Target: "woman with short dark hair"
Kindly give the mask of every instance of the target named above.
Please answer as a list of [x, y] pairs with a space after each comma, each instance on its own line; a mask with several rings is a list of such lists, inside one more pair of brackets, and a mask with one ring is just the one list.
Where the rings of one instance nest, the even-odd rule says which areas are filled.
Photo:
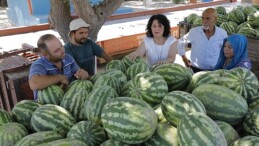
[[170, 31], [170, 22], [165, 15], [160, 14], [154, 15], [152, 15], [147, 24], [146, 31], [146, 36], [144, 40], [136, 51], [131, 53], [129, 57], [133, 60], [135, 60], [137, 56], [142, 57], [146, 56], [148, 65], [151, 67], [152, 66], [158, 64], [173, 63], [175, 60], [176, 55], [177, 51], [176, 46], [177, 46], [177, 42], [176, 38], [172, 37]]

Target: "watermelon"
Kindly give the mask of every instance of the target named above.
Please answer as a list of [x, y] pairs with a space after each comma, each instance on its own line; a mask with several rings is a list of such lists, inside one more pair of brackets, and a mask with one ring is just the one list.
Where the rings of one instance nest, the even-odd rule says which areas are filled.
[[132, 81], [130, 80], [125, 83], [123, 85], [121, 89], [121, 91], [120, 95], [123, 96], [131, 95], [131, 92], [135, 92], [133, 91], [135, 90], [131, 89], [132, 85]]
[[215, 121], [220, 128], [224, 135], [228, 145], [229, 145], [235, 141], [235, 140], [239, 139], [239, 136], [236, 130], [229, 124], [225, 122], [221, 121]]
[[255, 95], [251, 97], [253, 98], [250, 98], [247, 100], [248, 104], [249, 110], [253, 110], [254, 108], [259, 107], [259, 92], [258, 92], [254, 94]]
[[221, 23], [220, 28], [224, 29], [228, 34], [235, 34], [237, 32], [238, 24], [232, 21], [228, 22], [225, 22]]
[[12, 115], [10, 113], [3, 109], [0, 109], [0, 126], [13, 121]]
[[180, 91], [175, 91], [168, 93], [163, 99], [161, 105], [161, 107], [163, 114], [167, 120], [168, 122], [177, 127], [180, 122], [181, 122], [182, 118], [188, 114], [189, 113], [196, 112], [200, 112], [206, 114], [206, 110], [202, 103], [195, 96], [190, 94], [186, 92]]
[[181, 146], [191, 146], [195, 145], [200, 146], [227, 146], [227, 143], [223, 133], [219, 127], [211, 118], [206, 115], [202, 113], [197, 112], [195, 113], [191, 113], [184, 117], [177, 128], [177, 131], [180, 143]]
[[37, 95], [38, 97], [38, 103], [43, 104], [52, 104], [59, 105], [64, 95], [64, 91], [58, 86], [56, 85], [52, 85], [42, 90], [39, 90]]
[[248, 135], [248, 136], [243, 137], [233, 142], [230, 146], [258, 146], [259, 141], [259, 137], [255, 136]]
[[250, 25], [254, 27], [259, 27], [259, 11], [258, 11], [254, 13], [250, 13], [247, 17], [247, 20]]
[[100, 145], [101, 146], [131, 146], [128, 144], [126, 144], [119, 141], [112, 139], [108, 139], [110, 140], [107, 140]]
[[61, 102], [60, 106], [64, 108], [69, 112], [70, 112], [76, 121], [80, 121], [85, 120], [84, 111], [83, 113], [84, 103], [88, 95], [88, 91], [83, 89], [84, 88], [79, 88], [77, 89], [69, 89], [64, 96]]
[[101, 112], [103, 108], [106, 103], [107, 102], [112, 99], [118, 97], [118, 96], [115, 90], [109, 86], [100, 86], [96, 88], [91, 91], [87, 98], [87, 99], [84, 104], [84, 109], [83, 109], [85, 117], [90, 121], [91, 121], [97, 124], [102, 124], [101, 121]]
[[137, 74], [146, 72], [150, 72], [148, 65], [146, 63], [138, 62], [140, 63], [135, 63], [133, 64], [129, 67], [128, 68], [126, 71], [126, 75], [128, 80], [130, 80], [137, 75]]
[[127, 71], [126, 70], [126, 68], [124, 64], [121, 60], [112, 60], [110, 61], [106, 64], [105, 69], [106, 71], [110, 69], [114, 69], [119, 70], [123, 72]]
[[220, 15], [219, 13], [217, 20], [216, 25], [219, 26], [224, 22], [228, 22], [229, 20], [228, 21], [228, 16], [226, 15]]
[[229, 20], [234, 22], [238, 24], [238, 25], [246, 21], [246, 19], [245, 15], [242, 10], [238, 9], [235, 9], [231, 10], [228, 14], [228, 18]]
[[160, 103], [164, 97], [168, 92], [168, 87], [166, 82], [163, 77], [156, 73], [150, 72], [144, 72], [146, 73], [141, 73], [134, 77], [131, 82], [130, 86], [127, 93], [129, 93], [130, 94], [125, 96], [127, 96], [135, 98], [144, 100], [152, 106], [154, 106]]
[[249, 111], [245, 117], [243, 124], [244, 130], [251, 135], [258, 136], [259, 136], [259, 126], [258, 122], [259, 114], [259, 107], [258, 107], [254, 108], [255, 109]]
[[159, 123], [157, 126], [156, 130], [152, 137], [149, 140], [145, 142], [145, 146], [178, 146], [179, 144], [179, 142], [177, 132], [177, 128], [174, 127], [166, 123]]
[[87, 144], [80, 140], [76, 139], [67, 138], [65, 139], [60, 139], [55, 141], [44, 143], [36, 146], [88, 146]]
[[82, 121], [74, 125], [73, 126], [69, 131], [67, 134], [67, 138], [76, 139], [80, 140], [87, 144], [89, 146], [94, 146], [99, 145], [106, 140], [106, 137], [104, 129], [100, 126], [92, 122], [88, 121]]
[[169, 91], [180, 90], [185, 90], [187, 87], [190, 81], [193, 74], [192, 74], [191, 70], [178, 64], [163, 64], [156, 67], [151, 71], [155, 73], [156, 73], [163, 77], [166, 82], [168, 86]]
[[145, 62], [142, 58], [138, 57], [136, 57], [136, 59], [134, 61], [129, 58], [129, 55], [124, 56], [122, 59], [122, 63], [123, 61], [125, 68], [126, 66], [126, 69], [130, 66], [135, 63], [141, 62], [144, 63]]
[[24, 126], [18, 123], [10, 122], [11, 123], [7, 123], [1, 126], [0, 127], [0, 146], [14, 146], [16, 142], [17, 142], [24, 137], [28, 135], [28, 132]]
[[59, 139], [63, 139], [63, 137], [59, 134], [53, 131], [45, 131], [41, 132], [38, 132], [28, 135], [24, 137], [15, 144], [15, 146], [33, 146], [43, 143], [54, 141]]
[[23, 100], [19, 102], [13, 107], [12, 112], [13, 117], [14, 121], [19, 123], [23, 125], [28, 131], [32, 131], [32, 129], [30, 123], [32, 115], [37, 108], [40, 107], [40, 104], [35, 102], [32, 100]]
[[186, 91], [191, 92], [194, 90], [194, 89], [203, 84], [219, 84], [219, 80], [222, 75], [226, 71], [218, 70], [216, 71], [204, 71], [198, 72], [193, 75], [191, 80], [188, 86], [188, 90]]
[[208, 117], [209, 115], [213, 120], [218, 120], [226, 122], [232, 125], [235, 125], [242, 121], [243, 118], [246, 114], [248, 110], [247, 102], [246, 101], [241, 95], [230, 89], [226, 87], [217, 85], [209, 84], [203, 84], [199, 86], [191, 93], [196, 97], [202, 102], [206, 109]]
[[247, 21], [245, 22], [240, 24], [237, 29], [237, 32], [243, 28], [252, 28], [252, 27]]
[[102, 75], [102, 76], [98, 78], [94, 84], [94, 87], [92, 88], [96, 88], [100, 86], [105, 85], [112, 87], [116, 92], [116, 93], [120, 94], [121, 90], [121, 83], [118, 79], [113, 76]]
[[251, 13], [255, 13], [257, 10], [255, 7], [251, 6], [247, 6], [243, 8], [243, 13], [244, 11], [245, 16], [247, 16]]
[[201, 26], [202, 24], [202, 19], [199, 15], [193, 22], [193, 25], [196, 26]]
[[236, 33], [240, 34], [250, 37], [255, 38], [259, 38], [259, 32], [255, 29], [247, 27], [243, 27], [245, 28], [242, 28]]
[[224, 73], [225, 74], [221, 76], [219, 84], [223, 86], [227, 87], [235, 91], [241, 95], [247, 100], [247, 99], [252, 97], [256, 92], [257, 94], [258, 83], [259, 85], [257, 78], [254, 73], [249, 70], [245, 68], [239, 67], [235, 68], [234, 68]]
[[121, 71], [113, 69], [109, 69], [111, 70], [108, 70], [102, 73], [101, 76], [98, 77], [105, 76], [111, 76], [115, 78], [119, 81], [120, 81], [121, 84], [124, 84], [127, 80], [127, 76]]
[[91, 92], [91, 91], [93, 87], [93, 83], [91, 81], [87, 80], [75, 80], [71, 83], [70, 83], [67, 89], [67, 91], [72, 90], [83, 89], [87, 91], [88, 93]]
[[227, 13], [225, 7], [221, 6], [217, 6], [215, 9], [217, 13], [218, 14], [222, 15], [226, 15]]
[[41, 106], [38, 108], [36, 110], [33, 114], [31, 120], [31, 125], [34, 131], [38, 131], [36, 132], [43, 131], [55, 131], [63, 136], [65, 136], [70, 128], [75, 124], [75, 120], [71, 114], [65, 109], [61, 107], [56, 105], [47, 104], [42, 106]]
[[154, 133], [157, 126], [157, 121], [158, 121], [156, 113], [154, 111], [151, 106], [142, 100], [128, 97], [117, 97], [119, 98], [112, 99], [105, 105], [102, 111], [101, 119], [102, 119], [103, 126], [109, 135], [113, 138], [119, 141], [129, 144], [138, 144], [143, 142], [149, 139], [153, 134]]
[[191, 13], [187, 18], [187, 23], [192, 24], [193, 24], [194, 20], [199, 16], [195, 13]]
[[159, 105], [155, 106], [154, 108], [156, 115], [157, 113], [158, 118], [158, 122], [161, 123], [167, 123], [167, 121], [164, 116], [162, 112], [161, 105], [160, 103]]

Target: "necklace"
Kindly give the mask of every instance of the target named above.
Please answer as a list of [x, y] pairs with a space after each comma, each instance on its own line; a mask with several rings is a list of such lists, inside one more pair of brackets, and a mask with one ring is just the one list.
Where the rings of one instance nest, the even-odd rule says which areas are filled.
[[153, 41], [154, 43], [155, 48], [157, 56], [158, 56], [158, 60], [156, 61], [161, 61], [163, 48], [164, 46], [164, 38], [163, 40], [163, 44], [161, 50], [160, 51], [160, 55], [157, 47], [157, 44], [156, 46], [155, 41]]

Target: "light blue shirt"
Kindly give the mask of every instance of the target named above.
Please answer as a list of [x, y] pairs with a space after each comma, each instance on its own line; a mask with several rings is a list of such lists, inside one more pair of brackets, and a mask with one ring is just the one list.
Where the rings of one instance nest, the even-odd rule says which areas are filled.
[[[31, 65], [30, 69], [29, 78], [30, 78], [34, 75], [55, 75], [60, 74], [64, 75], [68, 78], [69, 82], [71, 82], [76, 79], [75, 78], [74, 75], [79, 68], [79, 67], [74, 60], [70, 55], [66, 54], [64, 58], [62, 60], [62, 68], [63, 70], [58, 69], [58, 68], [47, 59], [44, 57], [43, 56], [37, 60]], [[34, 100], [37, 100], [37, 90], [35, 90], [34, 93]]]
[[227, 37], [227, 35], [226, 31], [218, 27], [217, 26], [214, 35], [210, 37], [210, 39], [207, 38], [202, 28], [202, 26], [198, 26], [198, 27], [193, 28], [185, 35], [181, 38], [179, 39], [177, 47], [178, 49], [178, 53], [180, 56], [185, 55], [185, 48], [187, 44], [187, 43], [191, 43], [191, 55], [190, 57], [191, 65], [200, 69], [205, 70], [213, 70], [218, 60], [220, 51], [223, 44], [223, 40]]

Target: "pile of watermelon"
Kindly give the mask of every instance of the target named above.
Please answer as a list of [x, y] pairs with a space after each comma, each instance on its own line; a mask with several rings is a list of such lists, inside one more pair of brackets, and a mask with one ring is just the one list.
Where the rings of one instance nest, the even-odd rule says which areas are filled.
[[203, 146], [242, 146], [246, 144], [255, 145], [259, 143], [259, 100], [258, 81], [255, 75], [250, 71], [243, 68], [237, 68], [229, 70], [222, 70], [202, 72], [194, 74], [189, 69], [178, 64], [169, 64], [157, 65], [150, 68], [143, 59], [137, 58], [134, 62], [126, 56], [122, 59], [112, 61], [106, 64], [106, 71], [95, 74], [90, 80], [77, 80], [71, 83], [65, 91], [58, 86], [54, 85], [48, 87], [39, 92], [39, 102], [28, 100], [21, 101], [15, 105], [11, 112], [0, 110], [0, 146], [116, 146], [128, 145], [145, 146], [190, 146], [194, 145]]
[[[228, 12], [226, 11], [225, 7], [221, 6], [219, 6], [215, 8], [217, 12], [218, 16], [216, 25], [220, 27], [225, 30], [228, 34], [241, 34], [254, 38], [259, 38], [259, 11], [256, 6], [257, 5], [251, 6], [243, 6], [239, 5], [234, 8]], [[192, 13], [187, 18], [187, 23], [191, 24], [194, 26], [193, 27], [202, 25], [201, 17], [196, 14]]]

